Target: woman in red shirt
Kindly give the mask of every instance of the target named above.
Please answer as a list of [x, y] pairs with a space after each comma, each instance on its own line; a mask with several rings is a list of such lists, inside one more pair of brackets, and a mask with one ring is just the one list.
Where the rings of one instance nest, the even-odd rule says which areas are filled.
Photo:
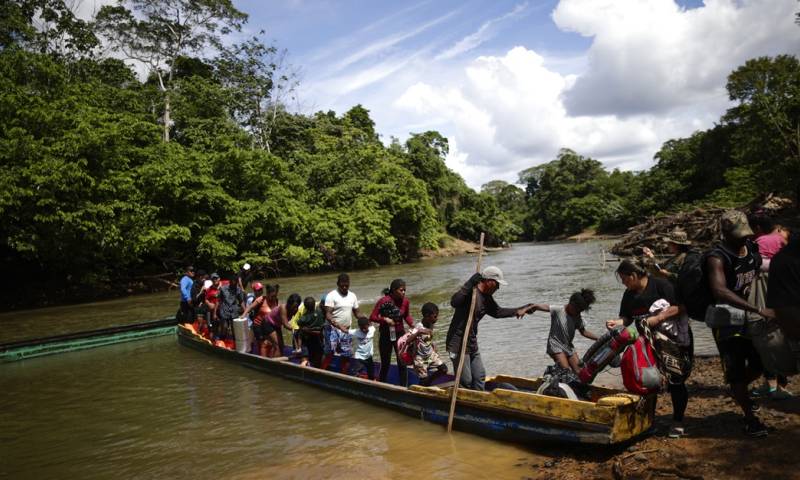
[[379, 324], [380, 335], [379, 340], [379, 350], [381, 361], [379, 377], [381, 382], [386, 382], [389, 370], [392, 350], [394, 350], [397, 362], [400, 385], [407, 386], [407, 370], [401, 359], [398, 351], [397, 340], [405, 333], [404, 322], [411, 328], [414, 324], [414, 320], [410, 313], [410, 304], [406, 296], [406, 282], [401, 279], [396, 279], [391, 282], [391, 286], [383, 291], [384, 296], [377, 302], [370, 317], [370, 321]]

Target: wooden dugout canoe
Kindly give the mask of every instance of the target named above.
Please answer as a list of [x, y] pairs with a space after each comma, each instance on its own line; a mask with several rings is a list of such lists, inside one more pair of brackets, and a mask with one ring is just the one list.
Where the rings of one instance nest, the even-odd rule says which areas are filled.
[[[453, 428], [502, 440], [522, 443], [549, 442], [598, 444], [614, 444], [628, 441], [647, 433], [653, 425], [656, 401], [655, 395], [642, 397], [600, 387], [591, 387], [595, 402], [571, 400], [500, 388], [484, 392], [459, 389]], [[209, 341], [183, 325], [179, 325], [177, 331], [179, 344], [226, 359], [260, 371], [387, 407], [424, 420], [446, 425], [449, 409], [450, 387], [423, 387], [415, 384], [407, 388], [309, 367], [303, 367], [284, 358], [272, 359], [215, 346]], [[527, 390], [538, 388], [542, 380], [504, 376], [487, 378], [487, 387], [499, 382], [508, 383]]]

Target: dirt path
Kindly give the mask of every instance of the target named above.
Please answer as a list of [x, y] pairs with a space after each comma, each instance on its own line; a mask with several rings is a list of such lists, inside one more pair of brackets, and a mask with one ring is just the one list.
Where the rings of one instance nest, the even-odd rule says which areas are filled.
[[[759, 416], [772, 430], [767, 438], [752, 439], [743, 435], [738, 408], [729, 396], [724, 385], [718, 358], [699, 358], [688, 384], [690, 397], [685, 423], [688, 436], [680, 439], [670, 439], [666, 437], [671, 418], [671, 403], [669, 394], [660, 394], [656, 416], [656, 434], [634, 444], [610, 449], [595, 447], [546, 447], [532, 448], [532, 458], [519, 458], [519, 479], [570, 479], [581, 480], [615, 478], [624, 479], [800, 479], [800, 397], [779, 401], [762, 401]], [[800, 395], [800, 381], [790, 379], [789, 390]]]

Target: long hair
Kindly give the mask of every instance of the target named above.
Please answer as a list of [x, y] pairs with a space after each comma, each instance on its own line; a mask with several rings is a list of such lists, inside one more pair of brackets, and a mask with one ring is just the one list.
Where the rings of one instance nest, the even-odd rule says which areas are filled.
[[382, 291], [383, 295], [388, 295], [401, 288], [406, 286], [406, 282], [402, 279], [397, 278], [393, 280], [388, 288], [386, 288]]
[[628, 276], [635, 275], [639, 277], [643, 277], [648, 275], [647, 271], [642, 260], [637, 258], [629, 258], [627, 259], [623, 259], [616, 270], [616, 276], [624, 275]]

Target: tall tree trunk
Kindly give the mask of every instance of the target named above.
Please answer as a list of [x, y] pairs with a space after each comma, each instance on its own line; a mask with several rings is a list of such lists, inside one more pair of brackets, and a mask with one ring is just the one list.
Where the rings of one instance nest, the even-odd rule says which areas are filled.
[[170, 117], [171, 109], [169, 92], [165, 92], [165, 105], [163, 118], [164, 124], [164, 141], [169, 143], [170, 139]]

